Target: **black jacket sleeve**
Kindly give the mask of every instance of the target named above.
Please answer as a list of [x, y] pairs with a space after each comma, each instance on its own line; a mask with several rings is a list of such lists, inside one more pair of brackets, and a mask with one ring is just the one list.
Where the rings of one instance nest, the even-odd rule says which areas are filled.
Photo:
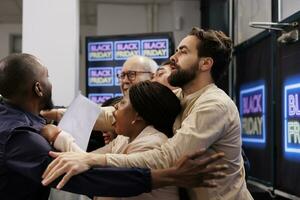
[[[63, 188], [63, 190], [75, 193], [91, 196], [106, 196], [121, 197], [134, 196], [142, 193], [151, 191], [151, 173], [149, 169], [142, 169], [134, 168], [130, 169], [120, 168], [95, 168], [87, 171], [87, 172], [74, 176]], [[15, 130], [11, 137], [7, 142], [5, 150], [5, 163], [8, 169], [29, 178], [35, 182], [41, 183], [41, 176], [48, 165], [53, 159], [47, 154], [52, 149], [48, 142], [41, 136], [37, 133], [26, 130]], [[59, 180], [56, 180], [50, 187], [55, 187]]]

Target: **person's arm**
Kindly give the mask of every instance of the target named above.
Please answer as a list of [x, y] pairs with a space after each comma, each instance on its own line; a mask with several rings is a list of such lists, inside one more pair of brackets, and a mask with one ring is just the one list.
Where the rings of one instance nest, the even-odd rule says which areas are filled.
[[41, 115], [48, 120], [52, 120], [56, 122], [59, 122], [63, 116], [67, 109], [65, 108], [56, 108], [54, 109], [41, 111], [40, 114]]
[[86, 152], [80, 148], [75, 142], [75, 140], [73, 136], [67, 132], [63, 131], [61, 131], [58, 135], [53, 143], [54, 148], [62, 152], [66, 152], [70, 151], [75, 152]]
[[[134, 196], [142, 193], [151, 191], [151, 174], [149, 169], [134, 169], [100, 168], [91, 169], [84, 173], [73, 177], [62, 189], [70, 192], [92, 196], [112, 196], [121, 197]], [[8, 141], [5, 148], [6, 149], [5, 156], [5, 164], [8, 169], [16, 173], [26, 177], [37, 183], [41, 183], [43, 171], [47, 168], [47, 165], [53, 160], [48, 154], [51, 149], [51, 147], [45, 139], [37, 133], [26, 130], [19, 130], [14, 132], [13, 136]], [[49, 186], [55, 187], [59, 181], [59, 179]]]
[[113, 106], [108, 106], [106, 107], [101, 107], [101, 111], [100, 114], [97, 119], [94, 126], [93, 130], [98, 130], [104, 132], [109, 131], [113, 131], [114, 129], [112, 125], [115, 119], [114, 120], [113, 114], [112, 114], [115, 109]]
[[[54, 125], [50, 124], [44, 126], [41, 130], [41, 135], [51, 144], [53, 144], [54, 148], [62, 152], [86, 152], [80, 148], [75, 142], [75, 140], [73, 136], [69, 133], [60, 129], [60, 128]], [[112, 141], [107, 145], [101, 148], [97, 149], [90, 153], [96, 153], [100, 154], [111, 153], [112, 146], [114, 141]]]
[[215, 161], [221, 158], [225, 154], [221, 153], [209, 156], [205, 156], [205, 150], [201, 150], [197, 152], [189, 155], [184, 156], [177, 162], [175, 166], [166, 169], [154, 170], [151, 171], [152, 179], [152, 189], [163, 187], [170, 185], [174, 185], [180, 187], [188, 188], [195, 187], [215, 187], [217, 186], [215, 182], [211, 182], [212, 179], [221, 179], [225, 177], [225, 174], [220, 171], [227, 169], [227, 165], [210, 165]]
[[104, 164], [109, 166], [122, 167], [147, 167], [153, 169], [159, 169], [172, 167], [181, 156], [192, 153], [202, 148], [207, 149], [216, 141], [220, 138], [227, 123], [228, 123], [228, 119], [226, 116], [226, 110], [222, 107], [216, 104], [218, 102], [213, 102], [205, 103], [203, 102], [189, 114], [181, 124], [181, 128], [176, 130], [176, 134], [160, 147], [161, 148], [130, 155], [106, 154], [105, 158], [98, 158], [98, 162], [92, 164], [102, 165]]
[[[203, 150], [190, 155], [184, 156], [173, 166], [171, 168], [156, 170], [151, 170], [152, 184], [152, 189], [168, 186], [177, 186], [189, 188], [190, 187], [197, 187], [201, 186], [208, 187], [215, 187], [216, 185], [208, 181], [223, 178], [227, 175], [221, 172], [227, 169], [229, 167], [226, 165], [217, 165], [212, 163], [220, 159], [224, 156], [224, 153], [220, 153], [209, 155]], [[66, 168], [68, 172], [60, 182], [59, 185], [64, 186], [69, 181], [71, 177], [76, 177], [76, 175], [85, 171], [88, 166], [83, 167], [83, 163], [86, 161], [90, 161], [92, 160], [89, 156], [98, 154], [85, 154], [73, 152], [58, 153], [56, 152], [50, 152], [50, 155], [56, 159], [50, 164], [45, 172], [44, 171], [43, 178], [44, 178], [43, 182], [44, 186], [49, 184], [65, 173], [64, 171]], [[75, 157], [82, 162], [77, 162], [73, 159]], [[60, 165], [56, 165], [57, 162]]]
[[57, 126], [50, 124], [46, 125], [41, 129], [41, 135], [51, 144], [53, 144], [54, 148], [62, 152], [72, 151], [73, 152], [84, 152], [75, 142], [75, 140], [71, 134], [62, 130]]
[[[108, 131], [113, 131], [112, 123], [113, 123], [115, 119], [114, 120], [113, 114], [112, 114], [115, 109], [113, 106], [108, 106], [106, 107], [101, 107], [101, 111], [95, 123], [93, 130], [98, 130], [103, 132]], [[40, 113], [42, 116], [48, 120], [55, 120], [53, 121], [59, 122], [63, 116], [67, 109], [53, 109], [49, 111], [41, 111]]]
[[[201, 102], [197, 108], [195, 108], [183, 122], [180, 129], [176, 131], [176, 135], [165, 143], [158, 149], [148, 151], [129, 155], [119, 154], [109, 154], [103, 155], [91, 154], [83, 155], [85, 158], [78, 163], [78, 159], [82, 156], [78, 154], [69, 156], [69, 154], [60, 154], [59, 158], [50, 164], [45, 173], [47, 182], [51, 182], [60, 175], [61, 175], [72, 170], [72, 165], [77, 166], [79, 169], [82, 164], [90, 166], [95, 166], [104, 165], [120, 167], [133, 167], [137, 166], [142, 167], [147, 167], [153, 169], [168, 168], [174, 165], [179, 158], [184, 155], [189, 154], [203, 148], [206, 149], [212, 144], [220, 138], [226, 125], [230, 122], [226, 116], [227, 112], [223, 105], [218, 104], [216, 101], [206, 101], [206, 103]], [[70, 162], [63, 163], [59, 161], [65, 157], [69, 157]], [[69, 178], [74, 174], [70, 173], [68, 177]], [[56, 157], [59, 155], [54, 155], [52, 156]], [[209, 153], [204, 156], [209, 156]], [[232, 155], [226, 155], [227, 157]]]

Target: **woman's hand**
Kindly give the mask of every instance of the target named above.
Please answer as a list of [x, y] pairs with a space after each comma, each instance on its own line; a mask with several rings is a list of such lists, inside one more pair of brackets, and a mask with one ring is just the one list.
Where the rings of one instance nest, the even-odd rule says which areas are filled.
[[51, 120], [58, 122], [60, 121], [63, 116], [64, 112], [65, 114], [66, 109], [53, 109], [51, 110], [45, 110], [40, 112], [40, 115], [47, 119], [48, 120], [52, 121]]
[[54, 125], [50, 124], [46, 125], [41, 129], [41, 134], [50, 144], [54, 143], [58, 135], [61, 131], [62, 130], [58, 127]]
[[[94, 160], [99, 161], [99, 157], [101, 156], [106, 157], [104, 155], [90, 154], [85, 152], [78, 153], [80, 152], [61, 152], [63, 153], [54, 152], [50, 151], [49, 154], [51, 157], [55, 158], [48, 166], [46, 170], [44, 172], [42, 176], [43, 182], [42, 180], [42, 184], [46, 186], [62, 175], [64, 175], [64, 176], [57, 186], [56, 189], [60, 189], [68, 182], [71, 177], [78, 174], [88, 170], [89, 169], [94, 165], [90, 163], [90, 162]], [[97, 156], [93, 160], [93, 155]]]

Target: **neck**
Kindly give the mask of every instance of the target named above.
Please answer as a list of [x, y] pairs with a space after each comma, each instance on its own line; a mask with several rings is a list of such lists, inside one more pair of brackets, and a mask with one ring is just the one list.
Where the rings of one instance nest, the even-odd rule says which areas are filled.
[[129, 137], [129, 142], [131, 142], [145, 129], [147, 125], [136, 125], [134, 129]]
[[200, 73], [202, 74], [198, 74], [198, 75], [195, 79], [191, 81], [187, 84], [182, 87], [183, 95], [186, 96], [193, 93], [198, 91], [210, 84], [214, 82], [210, 75], [209, 76], [206, 74]]
[[39, 115], [40, 111], [39, 104], [34, 102], [36, 101], [32, 99], [23, 98], [23, 99], [14, 98], [16, 99], [5, 99], [6, 102], [20, 108], [21, 109], [27, 112], [31, 113], [35, 115]]

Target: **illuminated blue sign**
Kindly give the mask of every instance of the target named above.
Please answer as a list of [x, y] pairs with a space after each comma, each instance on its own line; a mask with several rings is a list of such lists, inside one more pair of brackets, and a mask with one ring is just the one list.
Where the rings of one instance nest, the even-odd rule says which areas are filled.
[[115, 60], [125, 60], [130, 57], [134, 55], [140, 55], [140, 41], [138, 40], [127, 40], [125, 41], [118, 41], [114, 42], [114, 46], [115, 52], [114, 51], [115, 57], [114, 55]]
[[156, 39], [154, 40], [143, 40], [141, 41], [142, 49], [142, 55], [148, 57], [155, 59], [158, 59], [169, 58], [169, 46], [168, 39]]
[[89, 99], [97, 104], [102, 104], [107, 100], [113, 97], [113, 93], [90, 93], [88, 96]]
[[91, 42], [93, 43], [88, 43], [88, 60], [91, 61], [104, 61], [113, 60], [113, 42]]
[[89, 68], [88, 71], [88, 85], [91, 86], [113, 86], [114, 82], [113, 71], [113, 67], [98, 67], [96, 68]]
[[285, 152], [288, 152], [300, 154], [300, 85], [299, 78], [294, 80], [298, 81], [299, 82], [286, 81], [287, 84], [284, 85], [284, 106], [284, 139], [284, 148]]
[[242, 129], [242, 141], [245, 143], [265, 144], [266, 140], [266, 118], [265, 107], [266, 103], [265, 96], [265, 85], [262, 81], [246, 85], [241, 87], [240, 94], [240, 113]]

